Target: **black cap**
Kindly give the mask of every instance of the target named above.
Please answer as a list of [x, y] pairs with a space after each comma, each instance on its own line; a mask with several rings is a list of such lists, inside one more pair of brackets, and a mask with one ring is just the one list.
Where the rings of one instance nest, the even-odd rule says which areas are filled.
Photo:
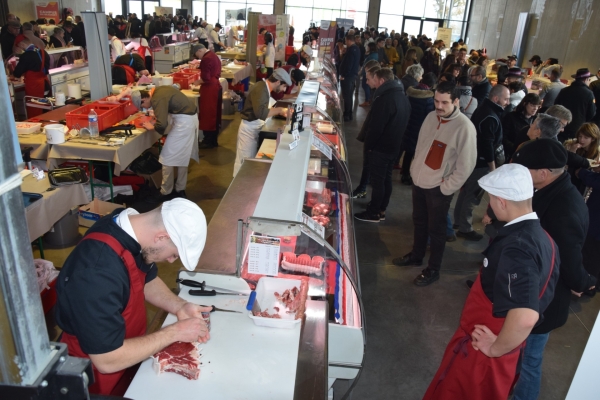
[[519, 58], [515, 55], [510, 55], [506, 58], [508, 59], [512, 59], [516, 60]]
[[567, 162], [567, 151], [560, 142], [554, 139], [537, 139], [526, 143], [513, 155], [512, 162], [520, 164], [530, 169], [553, 169], [564, 168]]
[[215, 25], [215, 27], [221, 29], [222, 28], [221, 24], [217, 22]]
[[570, 76], [573, 78], [578, 79], [582, 79], [589, 78], [591, 75], [590, 70], [589, 72], [588, 68], [581, 68], [577, 70], [576, 74]]
[[538, 61], [538, 62], [542, 61], [540, 56], [538, 55], [534, 55], [529, 61], [529, 62]]

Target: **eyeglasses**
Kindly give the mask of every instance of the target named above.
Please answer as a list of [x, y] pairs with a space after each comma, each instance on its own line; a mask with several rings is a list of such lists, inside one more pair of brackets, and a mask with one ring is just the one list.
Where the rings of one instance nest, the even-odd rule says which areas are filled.
[[471, 79], [473, 77], [480, 76], [480, 74], [476, 74], [474, 75], [470, 75]]

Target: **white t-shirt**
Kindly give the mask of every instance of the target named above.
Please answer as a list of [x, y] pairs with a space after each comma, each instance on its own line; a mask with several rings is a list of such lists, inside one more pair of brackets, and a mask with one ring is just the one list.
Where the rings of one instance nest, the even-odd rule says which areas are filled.
[[113, 61], [117, 59], [120, 56], [126, 54], [126, 51], [124, 46], [120, 39], [119, 40], [116, 36], [111, 39], [111, 52], [113, 60]]
[[208, 37], [208, 41], [210, 50], [214, 50], [214, 44], [220, 42], [218, 32], [213, 29], [212, 29]]
[[268, 68], [274, 68], [275, 54], [275, 49], [272, 43], [269, 43], [266, 47], [266, 49], [264, 57], [265, 67]]
[[205, 39], [207, 38], [207, 34], [205, 29], [201, 27], [198, 27], [195, 31], [195, 37], [199, 39]]
[[128, 52], [129, 51], [133, 49], [137, 53], [138, 48], [140, 47], [140, 40], [141, 42], [141, 46], [147, 47], [146, 48], [145, 56], [151, 56], [149, 49], [147, 40], [144, 38], [132, 38], [130, 44], [129, 42], [125, 48]]

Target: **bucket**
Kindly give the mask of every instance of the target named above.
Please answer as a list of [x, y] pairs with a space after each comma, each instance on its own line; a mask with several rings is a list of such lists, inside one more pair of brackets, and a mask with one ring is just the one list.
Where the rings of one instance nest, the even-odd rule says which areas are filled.
[[60, 144], [65, 142], [65, 134], [68, 129], [67, 126], [60, 124], [50, 124], [45, 126], [45, 130], [48, 144]]
[[61, 91], [57, 91], [55, 95], [56, 102], [55, 105], [58, 106], [64, 106], [65, 104], [65, 99], [66, 101], [65, 95], [66, 94]]
[[44, 235], [44, 240], [47, 245], [56, 248], [71, 247], [80, 239], [79, 230], [78, 206], [68, 211], [51, 229], [51, 230]]
[[168, 86], [173, 85], [173, 77], [162, 77], [161, 80], [161, 85], [164, 86]]
[[163, 79], [159, 76], [153, 76], [152, 79], [152, 84], [154, 84], [156, 86], [160, 86], [161, 84], [161, 79]]

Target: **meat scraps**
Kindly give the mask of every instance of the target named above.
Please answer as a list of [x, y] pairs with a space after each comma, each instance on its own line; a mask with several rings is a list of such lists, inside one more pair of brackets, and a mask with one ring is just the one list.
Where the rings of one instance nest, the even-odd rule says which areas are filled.
[[172, 372], [183, 376], [190, 380], [197, 380], [200, 374], [199, 363], [200, 354], [198, 348], [199, 343], [175, 342], [153, 356], [154, 361], [153, 365], [157, 373], [168, 372]]
[[278, 310], [277, 306], [273, 308], [277, 309], [277, 312], [271, 314], [268, 312], [268, 308], [263, 311], [260, 312], [256, 311], [253, 312], [253, 315], [257, 317], [272, 318], [277, 319], [281, 319], [281, 317], [278, 313], [277, 315]]

